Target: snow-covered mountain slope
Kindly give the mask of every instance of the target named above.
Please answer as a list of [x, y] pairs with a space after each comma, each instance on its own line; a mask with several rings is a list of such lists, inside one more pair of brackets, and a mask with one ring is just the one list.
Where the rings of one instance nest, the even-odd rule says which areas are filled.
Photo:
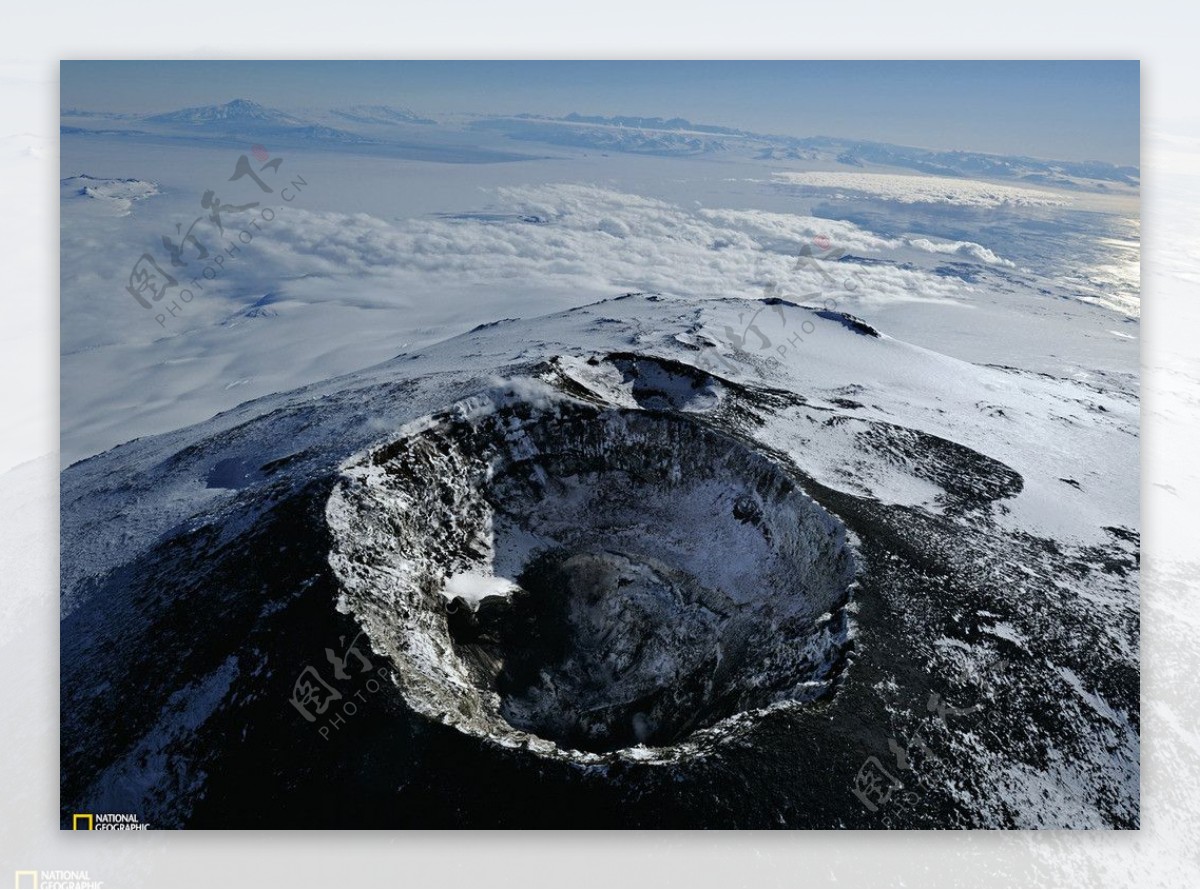
[[62, 811], [137, 812], [157, 826], [485, 826], [1133, 827], [1138, 823], [1137, 397], [1125, 375], [1069, 377], [977, 364], [911, 344], [841, 312], [781, 300], [696, 300], [630, 295], [538, 318], [497, 322], [353, 374], [246, 403], [195, 426], [128, 443], [67, 468], [62, 476], [63, 769]]

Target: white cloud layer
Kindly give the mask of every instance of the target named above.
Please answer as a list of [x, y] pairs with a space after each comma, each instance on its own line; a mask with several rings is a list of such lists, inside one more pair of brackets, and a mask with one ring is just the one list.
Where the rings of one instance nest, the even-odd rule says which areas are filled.
[[849, 222], [752, 210], [701, 210], [701, 215], [717, 224], [744, 231], [763, 243], [786, 241], [807, 244], [819, 253], [821, 245], [828, 244], [827, 250], [841, 251], [847, 254], [878, 255], [897, 251], [905, 247], [936, 255], [949, 255], [990, 265], [1014, 267], [1014, 263], [1001, 257], [986, 247], [971, 241], [938, 242], [926, 237], [887, 238], [861, 228]]
[[[368, 215], [299, 211], [281, 214], [255, 248], [261, 259], [287, 278], [384, 276], [408, 287], [552, 288], [607, 295], [616, 290], [658, 291], [696, 297], [756, 296], [770, 282], [798, 293], [828, 288], [833, 260], [818, 262], [829, 251], [881, 256], [906, 247], [937, 254], [954, 254], [986, 263], [1004, 263], [990, 250], [969, 242], [937, 244], [927, 239], [886, 239], [846, 222], [757, 211], [688, 209], [654, 199], [587, 186], [559, 185], [498, 190], [496, 215], [413, 219], [392, 223]], [[884, 265], [854, 266], [862, 305], [952, 299], [963, 295], [964, 285], [927, 272]], [[797, 257], [806, 247], [818, 261], [796, 264]]]

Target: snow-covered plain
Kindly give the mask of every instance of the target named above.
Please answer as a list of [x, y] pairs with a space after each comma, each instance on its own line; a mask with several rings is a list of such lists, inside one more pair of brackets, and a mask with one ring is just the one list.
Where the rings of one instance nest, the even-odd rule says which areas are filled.
[[[131, 121], [72, 114], [62, 138], [62, 441], [63, 471], [63, 636], [101, 653], [119, 615], [122, 634], [176, 641], [175, 665], [152, 682], [145, 716], [86, 753], [82, 741], [108, 704], [82, 686], [64, 707], [65, 804], [150, 813], [163, 824], [217, 824], [232, 793], [200, 751], [224, 744], [230, 723], [264, 718], [246, 703], [283, 690], [303, 639], [262, 629], [304, 607], [341, 631], [365, 629], [375, 657], [392, 664], [403, 704], [432, 721], [519, 752], [513, 769], [587, 769], [580, 781], [617, 781], [612, 759], [539, 736], [537, 723], [578, 672], [496, 703], [472, 690], [495, 654], [449, 638], [436, 603], [483, 607], [513, 596], [531, 532], [579, 544], [555, 525], [572, 508], [621, 554], [583, 557], [588, 573], [632, 572], [632, 593], [677, 569], [702, 580], [774, 559], [779, 526], [731, 523], [692, 562], [671, 550], [669, 528], [589, 503], [574, 475], [535, 477], [565, 505], [506, 534], [517, 549], [496, 548], [487, 508], [489, 473], [526, 460], [557, 467], [554, 437], [527, 444], [539, 412], [599, 411], [621, 426], [665, 411], [779, 468], [848, 527], [865, 593], [821, 607], [850, 614], [814, 681], [832, 698], [830, 728], [819, 729], [785, 665], [799, 653], [754, 649], [769, 667], [720, 684], [694, 680], [703, 658], [673, 662], [713, 720], [692, 736], [656, 744], [656, 720], [678, 719], [680, 701], [638, 709], [624, 730], [645, 741], [612, 756], [647, 767], [669, 763], [680, 786], [708, 788], [699, 762], [766, 739], [789, 719], [812, 733], [834, 778], [814, 779], [789, 802], [716, 805], [718, 824], [957, 826], [1127, 826], [1137, 825], [1138, 208], [1130, 171], [1034, 171], [1026, 158], [995, 164], [996, 179], [912, 176], [892, 146], [880, 170], [835, 148], [657, 122], [634, 134], [592, 121], [455, 121], [375, 108], [317, 115], [240, 106]], [[859, 762], [917, 734], [932, 753], [901, 807], [874, 819], [850, 794]], [[453, 419], [455, 469], [429, 481], [448, 503], [410, 504], [420, 485], [371, 501], [380, 467]], [[183, 600], [242, 622], [228, 638], [178, 636], [154, 614], [163, 583], [187, 590]], [[479, 520], [442, 565], [420, 567], [388, 537], [417, 514], [456, 541], [466, 514]], [[728, 502], [737, 518], [765, 508], [755, 484], [735, 478], [730, 492], [685, 487], [645, 511], [647, 517]], [[329, 546], [334, 571], [283, 580], [246, 561], [260, 547]], [[180, 289], [145, 309], [125, 288], [142, 253], [156, 253]], [[967, 726], [924, 716], [928, 690], [982, 703]], [[739, 638], [720, 619], [680, 617], [678, 646]], [[795, 620], [773, 592], [753, 620]], [[275, 190], [266, 193], [235, 171], [243, 155]], [[276, 724], [250, 724], [264, 750], [274, 750]], [[639, 538], [666, 567], [624, 553]], [[101, 667], [95, 683], [127, 682], [116, 663]], [[209, 190], [229, 208], [214, 235]], [[177, 267], [162, 253], [163, 235], [184, 248]], [[506, 422], [515, 443], [488, 451]], [[693, 611], [692, 580], [673, 587]], [[322, 561], [309, 552], [281, 575]], [[244, 568], [259, 581], [243, 589], [235, 575]], [[785, 744], [780, 761], [812, 754]], [[659, 780], [638, 772], [637, 795]], [[830, 794], [840, 802], [796, 812]]]

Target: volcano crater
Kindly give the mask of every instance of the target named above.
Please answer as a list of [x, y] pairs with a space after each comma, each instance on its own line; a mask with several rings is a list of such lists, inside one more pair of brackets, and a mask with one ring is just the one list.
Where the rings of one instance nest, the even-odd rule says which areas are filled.
[[543, 755], [587, 760], [614, 754], [640, 760], [674, 758], [721, 739], [727, 721], [782, 705], [805, 706], [833, 695], [852, 644], [849, 608], [857, 569], [852, 543], [842, 522], [809, 496], [783, 463], [690, 414], [609, 407], [544, 395], [533, 399], [510, 392], [471, 399], [407, 427], [396, 439], [349, 462], [326, 510], [334, 544], [330, 559], [342, 591], [342, 607], [358, 616], [376, 651], [389, 657], [404, 697], [417, 711], [476, 736]]

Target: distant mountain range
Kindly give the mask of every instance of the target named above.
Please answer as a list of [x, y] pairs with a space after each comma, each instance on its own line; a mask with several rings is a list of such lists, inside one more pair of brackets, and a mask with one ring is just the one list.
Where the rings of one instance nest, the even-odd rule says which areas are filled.
[[309, 128], [326, 126], [321, 122], [334, 118], [362, 124], [436, 124], [432, 119], [423, 118], [408, 109], [382, 105], [355, 105], [302, 117], [262, 105], [247, 99], [236, 99], [224, 104], [192, 107], [142, 118], [144, 122], [161, 124], [238, 125], [254, 125], [291, 128]]
[[157, 127], [186, 128], [203, 128], [206, 132], [227, 136], [245, 136], [258, 138], [286, 136], [295, 139], [358, 143], [375, 141], [371, 137], [329, 124], [340, 120], [373, 127], [416, 124], [427, 125], [436, 124], [433, 120], [420, 117], [410, 110], [383, 105], [358, 105], [303, 116], [268, 107], [248, 99], [241, 98], [222, 104], [188, 107], [173, 111], [148, 115], [120, 114], [69, 109], [62, 111], [62, 117], [72, 121], [72, 126], [63, 126], [63, 132], [85, 133], [90, 131], [73, 124], [87, 118], [96, 121], [121, 121]]
[[520, 114], [509, 117], [489, 117], [472, 122], [473, 129], [500, 132], [510, 139], [607, 152], [676, 156], [723, 152], [727, 149], [726, 138], [743, 138], [739, 131], [693, 124], [680, 118], [671, 119], [630, 117], [589, 117], [573, 114], [558, 118], [529, 114]]
[[[719, 135], [746, 136], [757, 135], [746, 131], [727, 127], [695, 123], [679, 117], [664, 119], [660, 117], [616, 116], [608, 117], [583, 115], [573, 112], [557, 120], [569, 122], [642, 129], [673, 131], [686, 131]], [[516, 118], [527, 119], [556, 120], [529, 114], [518, 114]]]
[[[942, 151], [883, 143], [821, 136], [804, 138], [759, 134], [728, 127], [696, 123], [679, 117], [601, 116], [572, 113], [559, 117], [525, 113], [508, 116], [482, 116], [469, 123], [471, 129], [496, 133], [510, 140], [605, 152], [678, 156], [739, 152], [763, 161], [821, 161], [859, 168], [876, 167], [911, 170], [925, 174], [1011, 180], [1074, 188], [1107, 188], [1107, 182], [1136, 187], [1140, 181], [1139, 167], [1096, 161], [1061, 161], [963, 151]], [[192, 107], [146, 116], [65, 109], [61, 116], [72, 124], [61, 128], [63, 133], [121, 133], [110, 129], [116, 122], [204, 131], [215, 135], [385, 146], [399, 144], [389, 139], [389, 128], [437, 125], [437, 121], [422, 117], [407, 108], [376, 104], [361, 104], [307, 113], [303, 117], [241, 98], [222, 104]], [[76, 125], [87, 119], [111, 122], [104, 127], [87, 128]]]
[[1014, 180], [1066, 187], [1080, 187], [1080, 180], [1136, 186], [1140, 179], [1139, 167], [1096, 161], [1063, 161], [965, 151], [941, 151], [893, 144], [819, 136], [803, 138], [755, 133], [726, 127], [695, 123], [682, 118], [615, 116], [590, 116], [573, 113], [560, 117], [531, 114], [485, 117], [472, 123], [474, 128], [501, 132], [510, 139], [603, 151], [678, 156], [744, 150], [759, 160], [822, 161], [860, 168], [871, 167], [901, 168], [932, 175]]
[[382, 105], [355, 105], [344, 109], [336, 109], [331, 111], [332, 115], [352, 122], [364, 124], [387, 124], [406, 123], [428, 125], [433, 125], [438, 122], [428, 118], [422, 118], [409, 109]]
[[214, 105], [191, 107], [171, 112], [144, 117], [145, 122], [172, 124], [208, 124], [219, 123], [238, 124], [249, 123], [266, 124], [274, 126], [305, 126], [307, 122], [281, 111], [265, 107], [252, 101], [244, 99], [236, 99], [222, 105]]
[[791, 140], [791, 149], [832, 155], [840, 163], [852, 166], [876, 165], [906, 168], [935, 175], [973, 176], [990, 178], [1016, 179], [1047, 184], [1065, 184], [1068, 179], [1088, 179], [1136, 185], [1140, 182], [1140, 168], [1097, 161], [1063, 161], [965, 151], [940, 151], [875, 142], [824, 137]]

